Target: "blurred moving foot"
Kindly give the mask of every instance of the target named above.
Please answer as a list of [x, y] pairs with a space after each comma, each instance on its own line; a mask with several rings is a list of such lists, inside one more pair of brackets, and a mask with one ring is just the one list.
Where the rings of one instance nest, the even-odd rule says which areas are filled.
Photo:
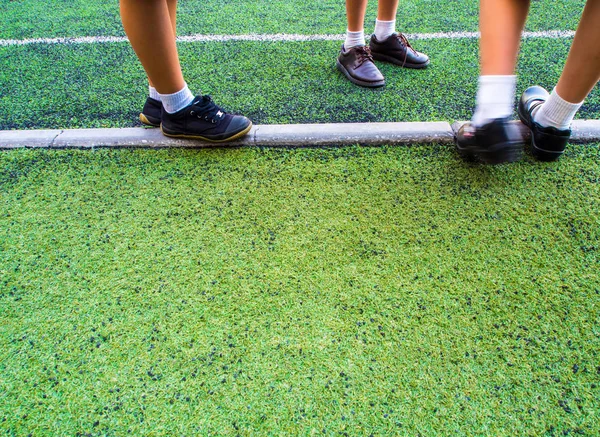
[[459, 130], [456, 137], [456, 145], [458, 153], [467, 161], [472, 161], [477, 158], [488, 164], [497, 164], [510, 162], [514, 162], [520, 158], [523, 140], [518, 127], [511, 123], [510, 118], [500, 118], [491, 120], [482, 126], [476, 127], [469, 123], [464, 124]]
[[234, 140], [243, 136], [249, 132], [252, 126], [251, 120], [243, 116], [229, 114], [216, 105], [209, 96], [197, 96], [190, 105], [172, 114], [163, 110], [161, 128], [164, 135], [177, 138], [198, 139], [213, 142], [225, 142]]
[[544, 127], [534, 121], [533, 112], [539, 107], [544, 104], [549, 97], [549, 93], [543, 88], [539, 86], [533, 86], [524, 91], [519, 102], [518, 109], [519, 119], [531, 130], [531, 151], [534, 157], [542, 161], [553, 161], [559, 159], [566, 147], [571, 135], [571, 129], [566, 129], [562, 130], [554, 127]]

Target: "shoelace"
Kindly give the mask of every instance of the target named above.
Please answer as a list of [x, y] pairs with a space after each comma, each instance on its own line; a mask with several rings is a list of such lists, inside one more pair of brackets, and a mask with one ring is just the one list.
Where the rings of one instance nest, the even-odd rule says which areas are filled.
[[408, 50], [410, 49], [416, 56], [417, 54], [416, 50], [412, 47], [410, 43], [406, 37], [403, 33], [397, 33], [397, 37], [399, 40], [401, 44], [402, 44], [406, 47], [404, 60], [403, 61], [402, 67], [404, 67], [406, 63], [408, 55]]
[[373, 62], [374, 60], [372, 56], [371, 52], [368, 46], [361, 46], [356, 48], [358, 66], [361, 66], [364, 62], [369, 61]]
[[225, 115], [225, 111], [224, 111], [214, 103], [209, 95], [201, 96], [201, 98], [194, 101], [192, 105], [192, 109], [189, 114], [205, 121], [210, 121], [215, 124], [222, 119]]

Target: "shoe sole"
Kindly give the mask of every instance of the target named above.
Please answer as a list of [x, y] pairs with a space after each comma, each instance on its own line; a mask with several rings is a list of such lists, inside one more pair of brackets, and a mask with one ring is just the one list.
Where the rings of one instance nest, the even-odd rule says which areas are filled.
[[475, 148], [477, 147], [461, 147], [457, 137], [455, 135], [455, 143], [457, 152], [462, 159], [467, 162], [480, 162], [493, 165], [518, 161], [521, 155], [521, 142], [510, 141], [497, 144], [494, 150]]
[[473, 150], [472, 148], [464, 148], [460, 147], [458, 140], [458, 139], [455, 135], [455, 139], [454, 139], [456, 147], [457, 152], [463, 161], [468, 162], [478, 162], [479, 160], [478, 156], [477, 155]]
[[145, 125], [152, 127], [159, 127], [160, 125], [160, 120], [154, 121], [152, 120], [156, 120], [152, 117], [148, 118], [149, 117], [142, 113], [140, 113], [139, 118], [140, 122], [144, 124]]
[[556, 161], [561, 157], [564, 152], [548, 151], [544, 149], [539, 148], [535, 143], [533, 131], [531, 126], [522, 112], [521, 105], [518, 105], [518, 115], [522, 123], [529, 129], [531, 137], [530, 151], [535, 158], [541, 161], [547, 162]]
[[166, 132], [161, 123], [160, 128], [162, 133], [167, 137], [185, 139], [202, 140], [214, 143], [223, 143], [232, 141], [244, 136], [250, 131], [253, 125], [250, 121], [250, 124], [243, 130], [232, 135], [232, 136], [222, 139], [212, 139], [208, 137], [200, 135], [178, 134]]
[[509, 163], [518, 161], [521, 155], [521, 142], [504, 142], [496, 145], [495, 150], [479, 150], [475, 151], [476, 156], [484, 163], [494, 165], [505, 163]]
[[424, 63], [417, 64], [411, 63], [403, 63], [395, 58], [384, 55], [374, 53], [376, 52], [371, 51], [373, 58], [378, 61], [390, 63], [400, 66], [404, 68], [417, 69], [425, 69], [430, 64], [430, 60]]
[[376, 82], [370, 82], [362, 81], [351, 76], [345, 67], [337, 59], [336, 63], [337, 67], [346, 77], [349, 80], [353, 83], [360, 86], [370, 88], [375, 88], [385, 86], [385, 80], [380, 81]]

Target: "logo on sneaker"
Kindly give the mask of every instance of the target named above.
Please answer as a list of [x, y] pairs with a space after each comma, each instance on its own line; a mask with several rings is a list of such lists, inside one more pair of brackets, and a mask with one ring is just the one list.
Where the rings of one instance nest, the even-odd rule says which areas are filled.
[[220, 117], [218, 118], [222, 118], [224, 114], [223, 113], [222, 111], [218, 111], [216, 115]]

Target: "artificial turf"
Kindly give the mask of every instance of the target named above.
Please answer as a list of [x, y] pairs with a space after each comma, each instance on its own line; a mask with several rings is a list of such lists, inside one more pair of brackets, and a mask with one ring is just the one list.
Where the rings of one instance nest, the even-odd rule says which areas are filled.
[[[414, 41], [415, 47], [431, 55], [432, 65], [425, 71], [411, 71], [384, 64], [379, 66], [388, 80], [385, 90], [365, 90], [350, 84], [334, 67], [340, 42], [271, 42], [181, 43], [180, 50], [185, 76], [194, 92], [212, 94], [217, 102], [229, 110], [247, 115], [256, 123], [278, 123], [463, 120], [471, 117], [478, 72], [477, 40], [442, 40]], [[138, 125], [137, 117], [147, 92], [143, 70], [126, 42], [88, 45], [37, 45], [0, 47], [0, 129], [123, 127]], [[318, 2], [282, 1], [196, 1], [182, 2], [179, 6], [179, 34], [299, 33], [304, 34], [342, 33], [345, 27], [344, 8], [332, 0]], [[63, 1], [51, 2], [26, 0], [22, 2], [8, 2], [0, 19], [0, 39], [69, 36], [123, 36], [116, 2]], [[444, 2], [416, 0], [401, 5], [397, 28], [409, 32], [477, 31], [477, 2], [465, 0]], [[525, 41], [519, 69], [520, 78], [519, 91], [535, 83], [551, 89], [557, 81], [570, 44], [569, 39], [535, 39]], [[574, 30], [584, 2], [584, 0], [533, 2], [527, 30]], [[600, 118], [600, 91], [596, 87], [579, 113], [578, 118]], [[374, 19], [376, 2], [370, 3], [367, 21]]]
[[572, 146], [558, 163], [540, 164], [529, 158], [512, 165], [488, 167], [463, 164], [449, 147], [298, 149], [55, 151], [20, 150], [0, 153], [0, 429], [2, 435], [154, 435], [180, 435], [515, 436], [599, 435], [600, 385], [599, 349], [600, 145]]
[[[570, 146], [560, 163], [538, 164], [528, 158], [517, 164], [490, 168], [463, 164], [448, 147], [307, 149], [294, 151], [268, 149], [136, 151], [17, 151], [0, 153], [0, 435], [249, 435], [468, 435], [600, 435], [599, 298], [599, 145]], [[377, 92], [352, 86], [333, 69], [339, 42], [282, 43], [191, 43], [179, 45], [185, 72], [192, 89], [213, 94], [219, 103], [260, 123], [453, 120], [470, 118], [477, 77], [477, 40], [423, 40], [414, 44], [433, 58], [429, 70], [417, 72], [381, 66], [389, 85]], [[0, 129], [133, 126], [146, 93], [143, 72], [128, 44], [0, 46]], [[179, 6], [179, 34], [229, 34], [260, 33], [341, 34], [345, 28], [343, 5], [338, 2], [188, 0]], [[122, 35], [117, 2], [1, 1], [0, 39]], [[477, 1], [419, 1], [401, 2], [398, 27], [405, 32], [477, 31]], [[535, 39], [525, 41], [519, 65], [519, 91], [536, 82], [551, 89], [558, 77], [570, 40]], [[584, 0], [533, 2], [527, 30], [574, 30]], [[577, 117], [600, 119], [600, 92], [596, 87]], [[367, 22], [374, 21], [375, 2], [370, 3]]]
[[[402, 69], [391, 65], [379, 64], [388, 84], [383, 90], [363, 89], [352, 84], [335, 69], [335, 58], [339, 50], [338, 42], [270, 42], [185, 43], [180, 45], [180, 53], [189, 85], [194, 91], [212, 95], [219, 104], [232, 111], [241, 113], [262, 124], [280, 123], [465, 120], [470, 118], [475, 99], [478, 71], [478, 42], [474, 40], [424, 40], [415, 42], [415, 46], [429, 54], [433, 62], [427, 70]], [[147, 94], [147, 86], [143, 71], [129, 45], [124, 43], [87, 45], [36, 45], [16, 47], [0, 47], [0, 59], [8, 60], [0, 73], [0, 129], [104, 127], [122, 127], [139, 125], [138, 115]], [[519, 67], [519, 92], [536, 83], [551, 89], [557, 81], [571, 41], [566, 39], [529, 39], [524, 42]], [[600, 119], [600, 88], [596, 87], [578, 114], [578, 118]]]
[[[183, 35], [198, 34], [288, 33], [311, 34], [342, 34], [346, 29], [345, 9], [343, 3], [336, 0], [322, 0], [309, 2], [301, 0], [186, 0], [179, 3], [178, 10], [178, 32]], [[109, 2], [82, 0], [28, 0], [12, 1], [2, 0], [3, 12], [0, 16], [0, 39], [13, 39], [94, 36], [120, 36], [124, 34], [120, 23], [118, 1]], [[478, 0], [412, 0], [400, 2], [398, 18], [398, 28], [406, 33], [477, 31]], [[527, 30], [574, 30], [586, 0], [545, 0], [532, 2], [531, 13], [527, 26]], [[366, 32], [371, 32], [376, 15], [377, 1], [371, 1], [368, 7]]]

